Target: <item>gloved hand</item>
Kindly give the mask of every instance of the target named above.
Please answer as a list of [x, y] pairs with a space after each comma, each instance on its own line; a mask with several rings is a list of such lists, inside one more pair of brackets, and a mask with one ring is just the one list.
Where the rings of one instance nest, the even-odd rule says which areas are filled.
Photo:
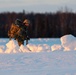
[[30, 40], [29, 35], [28, 37], [27, 35], [26, 40]]

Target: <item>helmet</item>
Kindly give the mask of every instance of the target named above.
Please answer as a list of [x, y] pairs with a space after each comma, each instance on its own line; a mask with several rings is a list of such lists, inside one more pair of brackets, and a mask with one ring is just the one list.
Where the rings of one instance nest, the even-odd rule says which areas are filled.
[[15, 22], [16, 25], [21, 25], [22, 23], [23, 22], [19, 19], [16, 19]]

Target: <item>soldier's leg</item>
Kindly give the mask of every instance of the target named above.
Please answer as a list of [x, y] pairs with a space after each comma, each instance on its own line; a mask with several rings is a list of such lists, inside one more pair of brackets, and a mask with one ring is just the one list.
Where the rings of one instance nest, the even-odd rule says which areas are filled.
[[24, 45], [24, 41], [22, 39], [18, 39], [18, 44], [19, 46]]
[[26, 46], [28, 43], [28, 39], [26, 39]]
[[15, 40], [17, 41], [19, 46], [20, 46], [20, 43], [18, 39]]
[[18, 40], [18, 45], [21, 46], [23, 44], [19, 41]]

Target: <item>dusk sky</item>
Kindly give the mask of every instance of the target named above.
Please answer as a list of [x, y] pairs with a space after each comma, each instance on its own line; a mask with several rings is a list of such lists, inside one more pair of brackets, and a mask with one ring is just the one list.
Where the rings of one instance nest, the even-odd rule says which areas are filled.
[[73, 11], [76, 12], [76, 0], [0, 0], [0, 12], [7, 12], [7, 11], [11, 12], [15, 11], [13, 12], [22, 12], [24, 10], [27, 12], [56, 12], [60, 10], [64, 10], [67, 6], [68, 9]]

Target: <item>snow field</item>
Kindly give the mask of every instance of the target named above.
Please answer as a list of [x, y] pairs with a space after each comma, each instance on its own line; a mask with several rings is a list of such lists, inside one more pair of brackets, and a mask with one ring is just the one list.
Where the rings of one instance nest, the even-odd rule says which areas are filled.
[[64, 36], [59, 39], [32, 39], [30, 40], [28, 45], [27, 46], [25, 45], [23, 46], [22, 44], [19, 48], [17, 41], [13, 40], [13, 39], [9, 41], [8, 39], [6, 42], [6, 39], [0, 39], [0, 75], [76, 75], [76, 46], [75, 48], [76, 42], [76, 38], [74, 36], [70, 35], [66, 35]]
[[3, 75], [26, 75], [24, 74], [29, 75], [76, 75], [76, 51], [71, 51], [73, 52], [69, 51], [67, 52], [63, 51], [65, 52], [59, 51], [60, 52], [55, 51], [57, 52], [42, 52], [36, 53], [38, 52], [34, 53], [21, 53], [13, 54], [15, 53], [11, 54], [0, 54], [0, 74]]

